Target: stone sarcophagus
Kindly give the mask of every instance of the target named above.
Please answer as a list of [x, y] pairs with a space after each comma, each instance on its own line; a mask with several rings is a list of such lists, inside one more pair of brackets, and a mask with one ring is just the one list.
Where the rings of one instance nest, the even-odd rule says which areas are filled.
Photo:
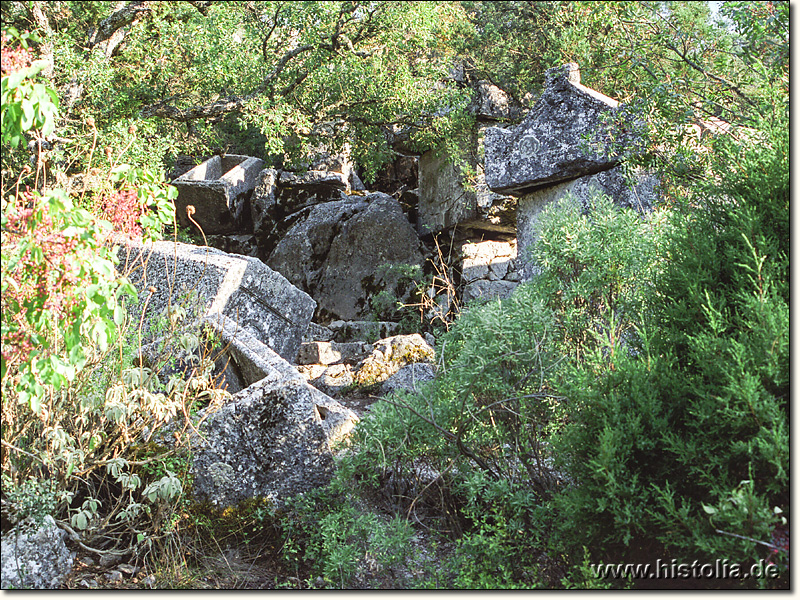
[[[196, 229], [193, 220], [200, 226], [205, 234], [223, 234], [252, 232], [253, 227], [250, 206], [250, 197], [256, 184], [256, 178], [265, 165], [261, 159], [242, 155], [216, 155], [171, 182], [180, 192], [175, 202], [177, 218], [181, 226]], [[187, 213], [187, 209], [190, 205], [195, 207], [190, 219]]]

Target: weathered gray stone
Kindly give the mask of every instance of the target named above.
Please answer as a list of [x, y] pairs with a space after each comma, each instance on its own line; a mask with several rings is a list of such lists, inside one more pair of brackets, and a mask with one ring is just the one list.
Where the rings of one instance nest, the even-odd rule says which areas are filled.
[[206, 314], [219, 313], [233, 320], [240, 327], [289, 360], [293, 360], [315, 309], [315, 303], [308, 295], [290, 284], [284, 277], [254, 258], [227, 254], [214, 249], [170, 242], [141, 243], [137, 242], [125, 242], [119, 248], [120, 270], [128, 275], [139, 291], [139, 303], [130, 310], [132, 322], [139, 323], [143, 312], [142, 329], [148, 342], [158, 336], [157, 325], [160, 316], [166, 311], [176, 314], [174, 308], [183, 305], [189, 322]]
[[287, 381], [294, 380], [300, 380], [298, 373], [287, 361], [273, 350], [240, 326], [235, 321], [220, 314], [208, 314], [200, 321], [204, 324], [210, 325], [219, 338], [220, 346], [224, 351], [224, 355], [229, 356], [238, 372], [244, 384], [243, 389], [265, 378], [273, 378], [280, 377]]
[[484, 279], [480, 279], [466, 285], [462, 294], [462, 302], [465, 303], [478, 299], [482, 300], [495, 299], [506, 299], [511, 295], [518, 285], [517, 282], [502, 280], [492, 281]]
[[475, 95], [469, 110], [480, 119], [502, 121], [519, 118], [521, 112], [519, 108], [513, 105], [507, 94], [499, 87], [486, 80], [482, 80], [473, 84], [475, 91]]
[[239, 155], [227, 155], [223, 157], [216, 155], [171, 182], [180, 191], [175, 203], [177, 219], [182, 226], [195, 228], [185, 210], [191, 204], [195, 210], [191, 218], [202, 227], [205, 234], [226, 233], [240, 233], [252, 231], [252, 225], [250, 205], [250, 195], [256, 184], [256, 178], [263, 167], [263, 161], [257, 158]]
[[271, 252], [266, 262], [270, 267], [284, 275], [294, 285], [315, 297], [324, 270], [332, 242], [342, 229], [345, 223], [357, 213], [366, 209], [367, 205], [360, 196], [348, 199], [329, 202], [315, 206], [286, 233]]
[[272, 227], [272, 216], [277, 200], [277, 195], [278, 191], [277, 184], [279, 173], [274, 169], [268, 168], [263, 170], [257, 175], [250, 203], [251, 215], [254, 231], [257, 234], [261, 233], [265, 228], [269, 231]]
[[435, 151], [430, 150], [419, 157], [419, 184], [418, 229], [420, 236], [439, 232], [456, 224], [477, 218], [477, 198], [475, 190], [465, 186], [465, 178], [460, 169], [447, 155], [437, 155]]
[[422, 236], [444, 230], [456, 225], [487, 231], [510, 233], [515, 233], [516, 198], [490, 190], [486, 182], [483, 164], [478, 160], [487, 127], [478, 127], [475, 132], [475, 152], [462, 158], [474, 172], [474, 176], [467, 177], [459, 166], [446, 156], [437, 156], [433, 150], [425, 153], [419, 158], [419, 193], [417, 230]]
[[309, 325], [309, 327], [303, 339], [303, 342], [322, 341], [326, 342], [328, 341], [332, 341], [334, 337], [334, 332], [327, 327], [317, 324], [312, 321]]
[[582, 205], [585, 211], [589, 211], [592, 195], [600, 193], [612, 198], [617, 205], [643, 212], [650, 211], [659, 199], [659, 183], [656, 177], [642, 170], [633, 171], [629, 176], [622, 167], [616, 167], [610, 170], [576, 179], [538, 190], [525, 195], [518, 200], [517, 229], [519, 253], [518, 270], [523, 281], [528, 280], [539, 272], [532, 260], [529, 250], [536, 240], [536, 229], [541, 213], [547, 205], [560, 200], [570, 194]]
[[57, 526], [52, 516], [46, 515], [42, 523], [36, 523], [26, 520], [18, 524], [3, 537], [0, 547], [2, 579], [2, 589], [57, 589], [70, 572], [74, 563], [75, 553], [70, 551], [65, 542], [67, 534]]
[[350, 177], [350, 189], [354, 192], [363, 191], [367, 191], [367, 189], [363, 182], [355, 171], [352, 171]]
[[348, 177], [343, 173], [335, 171], [311, 170], [302, 173], [295, 173], [287, 171], [282, 171], [277, 184], [282, 187], [289, 187], [311, 189], [321, 188], [325, 189], [346, 190], [348, 186]]
[[409, 282], [403, 283], [403, 274], [396, 270], [416, 266], [421, 267], [424, 263], [421, 243], [396, 199], [380, 192], [366, 196], [367, 207], [348, 220], [331, 243], [316, 295], [319, 314], [324, 316], [326, 320], [334, 319], [357, 320], [372, 314], [371, 300], [378, 292], [388, 292], [400, 301], [408, 300], [413, 287]]
[[436, 370], [433, 364], [427, 363], [412, 363], [401, 368], [393, 375], [383, 382], [380, 390], [385, 394], [389, 394], [398, 391], [407, 391], [415, 393], [419, 391], [419, 384], [433, 380], [436, 375]]
[[546, 71], [546, 88], [539, 99], [519, 126], [513, 129], [488, 128], [485, 135], [485, 157], [486, 180], [490, 189], [499, 192], [520, 195], [541, 187], [610, 169], [620, 160], [619, 151], [627, 142], [627, 134], [613, 122], [618, 105], [617, 101], [580, 84], [580, 76], [577, 63], [569, 64]]
[[372, 315], [371, 298], [380, 291], [387, 291], [402, 301], [411, 290], [396, 269], [415, 265], [421, 266], [424, 260], [420, 241], [396, 199], [380, 192], [363, 197], [354, 196], [344, 200], [325, 203], [311, 208], [306, 217], [293, 226], [277, 245], [267, 260], [267, 264], [284, 275], [294, 284], [314, 297], [318, 306], [316, 320], [323, 323], [333, 319], [357, 320]]
[[336, 398], [342, 391], [352, 388], [355, 382], [353, 365], [346, 364], [324, 365], [302, 365], [298, 366], [298, 370], [306, 379], [309, 383], [322, 392]]
[[252, 497], [264, 497], [280, 506], [287, 497], [325, 485], [331, 480], [334, 470], [331, 448], [351, 431], [358, 419], [355, 414], [305, 382], [299, 374], [288, 381], [283, 375], [268, 376], [235, 395], [233, 400], [205, 418], [201, 437], [196, 437], [192, 470], [194, 477], [193, 489], [197, 498], [218, 507], [232, 506]]

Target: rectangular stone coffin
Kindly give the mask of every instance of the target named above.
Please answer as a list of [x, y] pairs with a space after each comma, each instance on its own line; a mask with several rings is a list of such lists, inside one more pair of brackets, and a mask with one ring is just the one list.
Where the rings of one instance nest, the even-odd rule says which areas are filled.
[[216, 155], [171, 182], [180, 192], [175, 202], [177, 218], [182, 226], [196, 229], [187, 216], [186, 208], [189, 204], [195, 207], [192, 217], [202, 228], [206, 234], [242, 233], [251, 233], [253, 228], [249, 200], [256, 183], [256, 177], [263, 168], [263, 161], [257, 158], [240, 155]]
[[129, 311], [135, 328], [144, 314], [142, 329], [143, 341], [154, 339], [160, 333], [152, 330], [168, 306], [181, 306], [187, 311], [186, 320], [190, 322], [207, 314], [219, 313], [227, 317], [241, 329], [268, 346], [286, 360], [294, 361], [316, 306], [313, 299], [256, 258], [228, 254], [215, 249], [171, 242], [138, 243], [128, 241], [119, 247], [120, 271], [129, 276], [139, 292], [139, 305]]

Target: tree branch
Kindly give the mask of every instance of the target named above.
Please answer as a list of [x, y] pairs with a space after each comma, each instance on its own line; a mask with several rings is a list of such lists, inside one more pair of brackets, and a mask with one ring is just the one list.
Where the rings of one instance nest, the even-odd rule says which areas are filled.
[[110, 56], [113, 51], [124, 38], [123, 28], [136, 22], [142, 14], [150, 11], [149, 1], [134, 1], [126, 3], [118, 2], [115, 12], [101, 22], [96, 29], [92, 29], [89, 34], [88, 44], [89, 50], [108, 41], [104, 50], [106, 56]]
[[279, 76], [290, 60], [302, 53], [315, 48], [311, 45], [303, 45], [285, 53], [274, 69], [254, 91], [244, 96], [232, 95], [204, 105], [198, 105], [184, 109], [180, 109], [176, 107], [167, 105], [163, 102], [145, 107], [141, 111], [141, 115], [146, 118], [156, 116], [180, 122], [185, 122], [197, 119], [206, 119], [218, 117], [231, 112], [242, 109], [246, 103], [264, 92]]
[[720, 76], [708, 71], [690, 59], [686, 54], [682, 52], [674, 45], [669, 43], [665, 43], [665, 47], [677, 54], [687, 65], [713, 80], [725, 86], [753, 107], [758, 109], [758, 104], [743, 92], [739, 87]]

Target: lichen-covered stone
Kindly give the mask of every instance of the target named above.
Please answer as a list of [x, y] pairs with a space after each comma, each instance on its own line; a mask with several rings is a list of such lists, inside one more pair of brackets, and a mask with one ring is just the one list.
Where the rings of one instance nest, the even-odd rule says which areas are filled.
[[436, 375], [436, 371], [435, 366], [429, 363], [412, 363], [401, 368], [393, 375], [382, 383], [381, 390], [384, 394], [388, 394], [398, 391], [408, 391], [414, 393], [418, 392], [420, 384], [433, 380]]
[[577, 63], [569, 64], [546, 71], [546, 86], [541, 96], [522, 122], [514, 129], [488, 128], [485, 134], [485, 172], [487, 185], [494, 191], [519, 195], [541, 187], [610, 169], [617, 164], [628, 134], [614, 122], [618, 102], [581, 84]]
[[290, 380], [281, 375], [270, 375], [236, 394], [231, 401], [205, 419], [200, 435], [194, 441], [195, 446], [192, 470], [194, 478], [193, 490], [197, 499], [221, 508], [234, 505], [251, 498], [266, 498], [280, 506], [287, 497], [326, 485], [332, 477], [334, 470], [332, 447], [350, 432], [358, 420], [354, 413], [304, 381], [299, 373]]
[[188, 312], [188, 323], [207, 314], [220, 313], [233, 320], [241, 328], [260, 340], [288, 360], [294, 359], [315, 308], [315, 304], [311, 297], [291, 284], [287, 279], [255, 258], [228, 254], [215, 249], [170, 242], [128, 242], [119, 246], [120, 270], [128, 275], [139, 291], [139, 304], [130, 308], [132, 322], [139, 323], [143, 313], [142, 330], [146, 339], [153, 339], [151, 332], [164, 312], [181, 306]]
[[[372, 299], [377, 293], [386, 291], [400, 301], [407, 300], [413, 286], [403, 282], [403, 271], [415, 266], [420, 267], [425, 263], [420, 241], [396, 199], [382, 193], [375, 193], [364, 197], [365, 205], [340, 225], [332, 240], [320, 268], [316, 287], [311, 293], [318, 305], [317, 320], [323, 323], [338, 319], [345, 320], [362, 320], [373, 315]], [[270, 259], [270, 264], [277, 264]]]
[[380, 340], [374, 343], [372, 353], [357, 366], [354, 378], [355, 382], [360, 385], [370, 385], [385, 381], [400, 370], [404, 366], [408, 364], [433, 361], [435, 357], [435, 351], [420, 334], [394, 336]]
[[23, 521], [2, 537], [0, 547], [2, 578], [2, 589], [57, 589], [70, 572], [74, 563], [75, 553], [70, 551], [65, 542], [67, 534], [57, 526], [52, 516], [46, 515], [42, 523], [34, 523], [30, 521]]

